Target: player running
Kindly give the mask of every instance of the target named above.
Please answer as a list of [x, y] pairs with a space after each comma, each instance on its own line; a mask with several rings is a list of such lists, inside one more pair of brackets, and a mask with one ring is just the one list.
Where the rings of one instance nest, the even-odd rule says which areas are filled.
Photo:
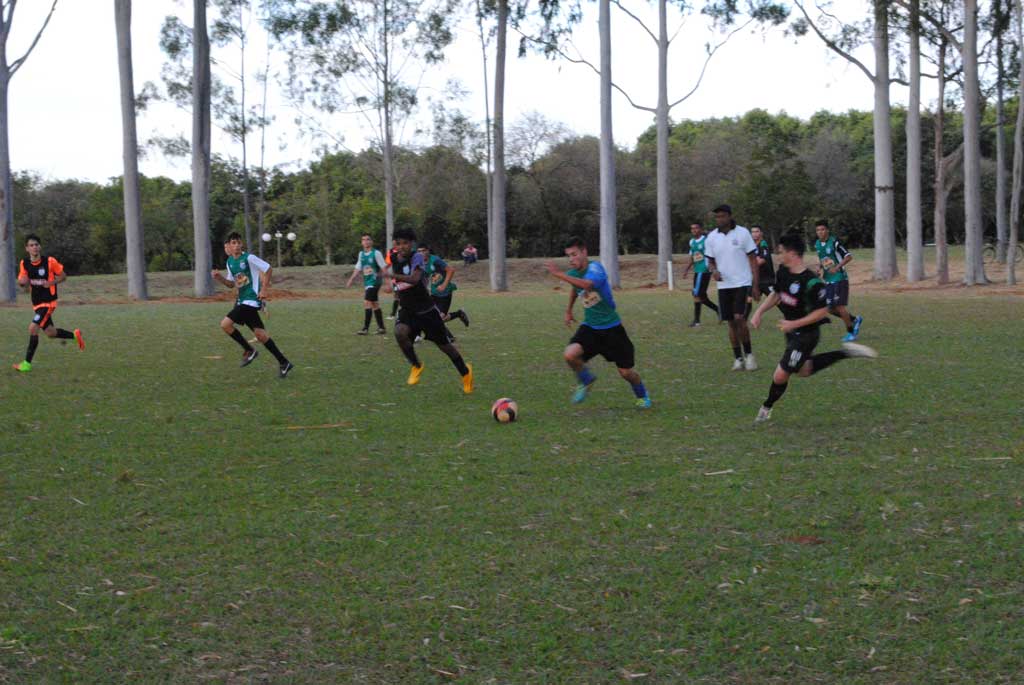
[[40, 237], [30, 233], [25, 240], [27, 257], [20, 260], [18, 284], [29, 291], [34, 314], [28, 328], [29, 340], [25, 358], [22, 362], [12, 367], [20, 372], [29, 372], [32, 368], [32, 363], [39, 341], [40, 329], [47, 337], [64, 340], [73, 338], [81, 351], [86, 348], [80, 328], [69, 331], [54, 326], [53, 315], [58, 303], [57, 285], [65, 281], [67, 277], [62, 264], [55, 257], [42, 255]]
[[379, 292], [384, 281], [387, 267], [384, 257], [379, 250], [374, 249], [372, 237], [368, 234], [363, 234], [361, 238], [362, 249], [358, 256], [352, 273], [345, 287], [350, 287], [357, 275], [362, 275], [364, 288], [364, 325], [357, 335], [368, 335], [371, 318], [376, 317], [377, 329], [377, 334], [382, 335], [386, 333], [379, 303]]
[[778, 324], [786, 339], [786, 349], [774, 373], [768, 396], [757, 414], [755, 424], [771, 419], [772, 408], [785, 392], [791, 375], [810, 376], [845, 358], [875, 358], [878, 354], [870, 347], [850, 342], [844, 343], [841, 350], [812, 355], [820, 337], [819, 327], [827, 318], [826, 285], [805, 266], [803, 260], [806, 245], [799, 234], [786, 234], [780, 240], [782, 265], [778, 269], [772, 292], [760, 305], [749, 323], [758, 329], [765, 311], [777, 305], [785, 318]]
[[733, 221], [731, 206], [722, 204], [713, 210], [717, 227], [707, 238], [705, 247], [712, 277], [718, 282], [717, 291], [721, 318], [728, 323], [730, 340], [734, 357], [733, 371], [747, 370], [752, 371], [758, 368], [752, 349], [749, 330], [746, 319], [748, 298], [760, 299], [757, 265], [755, 259], [756, 247], [749, 230]]
[[815, 245], [820, 264], [820, 273], [826, 285], [826, 299], [830, 313], [841, 318], [846, 326], [847, 333], [842, 341], [849, 342], [857, 339], [863, 319], [861, 316], [853, 317], [848, 309], [849, 291], [849, 280], [844, 267], [853, 260], [853, 256], [838, 239], [830, 234], [830, 229], [826, 220], [817, 221], [815, 229], [818, 238]]
[[[396, 316], [399, 309], [399, 301], [397, 284], [398, 283], [392, 280], [391, 284], [393, 297], [391, 313], [387, 318], [392, 321]], [[391, 247], [388, 251], [385, 257], [385, 261], [389, 269], [392, 265], [396, 251], [396, 246], [397, 242], [393, 238]]]
[[272, 270], [270, 264], [256, 256], [243, 251], [242, 236], [237, 232], [232, 232], [226, 237], [225, 250], [228, 256], [226, 266], [227, 276], [221, 275], [217, 269], [212, 270], [212, 277], [222, 284], [237, 291], [235, 307], [221, 320], [221, 329], [244, 349], [240, 367], [248, 366], [258, 355], [258, 351], [254, 349], [235, 326], [246, 325], [252, 330], [256, 338], [279, 362], [279, 378], [285, 378], [294, 367], [292, 363], [283, 355], [265, 329], [260, 313], [270, 289]]
[[469, 316], [461, 309], [450, 313], [453, 296], [457, 286], [454, 281], [455, 268], [436, 255], [432, 254], [429, 245], [419, 244], [417, 250], [424, 258], [424, 270], [429, 281], [432, 299], [442, 314], [442, 317], [446, 322], [457, 317], [465, 326], [469, 327]]
[[[760, 226], [755, 225], [750, 228], [752, 237], [756, 246], [755, 260], [758, 267], [758, 291], [761, 296], [768, 296], [775, 278], [775, 269], [771, 249]], [[748, 298], [748, 317], [752, 307], [752, 298]]]
[[689, 327], [697, 327], [701, 326], [700, 317], [702, 304], [719, 314], [719, 309], [708, 297], [707, 292], [711, 277], [705, 257], [705, 244], [707, 235], [700, 222], [691, 224], [690, 228], [692, 237], [689, 242], [689, 252], [691, 260], [683, 274], [684, 279], [692, 267], [694, 274], [694, 283], [692, 291], [694, 303], [694, 317]]
[[394, 331], [397, 343], [412, 367], [407, 382], [408, 386], [419, 384], [424, 366], [417, 355], [414, 346], [414, 338], [421, 332], [449, 357], [462, 378], [463, 392], [467, 394], [473, 393], [473, 375], [472, 366], [466, 363], [458, 350], [453, 344], [439, 310], [432, 299], [427, 284], [426, 261], [422, 253], [414, 251], [415, 233], [409, 229], [398, 229], [394, 234], [397, 248], [392, 257], [392, 278], [395, 282], [401, 305]]
[[551, 261], [545, 265], [552, 276], [571, 285], [568, 307], [565, 314], [565, 325], [570, 328], [575, 321], [573, 307], [577, 299], [583, 300], [584, 321], [577, 329], [564, 352], [564, 358], [577, 377], [578, 385], [572, 399], [573, 404], [583, 402], [596, 378], [585, 364], [598, 354], [615, 364], [621, 377], [632, 386], [638, 408], [651, 408], [652, 402], [640, 377], [635, 370], [635, 351], [618, 314], [604, 267], [598, 262], [589, 260], [586, 246], [581, 238], [575, 237], [568, 241], [565, 250], [571, 269], [565, 274]]

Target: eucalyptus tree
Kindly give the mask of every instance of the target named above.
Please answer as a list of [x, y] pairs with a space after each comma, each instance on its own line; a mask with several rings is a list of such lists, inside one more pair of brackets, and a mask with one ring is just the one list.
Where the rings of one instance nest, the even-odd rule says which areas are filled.
[[1007, 255], [1008, 227], [1007, 200], [1007, 184], [1008, 178], [1006, 161], [1005, 120], [1005, 89], [1007, 77], [1006, 72], [1004, 38], [1009, 27], [1010, 11], [1004, 5], [1005, 0], [994, 0], [991, 9], [991, 30], [995, 45], [996, 79], [996, 207], [995, 211], [997, 231], [996, 250], [996, 260], [1001, 263], [1005, 263]]
[[1021, 198], [1024, 181], [1024, 106], [1020, 106], [1024, 99], [1024, 15], [1023, 0], [1013, 0], [1013, 10], [1015, 21], [1015, 40], [1018, 52], [1018, 60], [1019, 68], [1017, 88], [1017, 112], [1014, 139], [1013, 169], [1010, 208], [1007, 265], [1007, 285], [1016, 285], [1015, 256], [1020, 236], [1020, 229], [1022, 210]]
[[7, 53], [11, 29], [18, 0], [5, 0], [0, 6], [0, 172], [2, 183], [0, 190], [0, 261], [0, 301], [14, 302], [17, 294], [13, 209], [13, 187], [11, 171], [9, 136], [9, 88], [11, 79], [23, 65], [37, 45], [52, 17], [58, 1], [54, 0], [45, 19], [26, 50], [21, 56], [11, 61]]
[[329, 114], [358, 113], [373, 132], [382, 158], [385, 207], [386, 241], [390, 244], [395, 222], [395, 174], [394, 165], [396, 126], [405, 121], [418, 104], [418, 78], [411, 78], [409, 71], [418, 68], [422, 71], [442, 61], [444, 49], [452, 42], [453, 0], [362, 0], [325, 2], [316, 0], [271, 0], [269, 24], [272, 34], [282, 41], [288, 53], [290, 94], [296, 102], [309, 103], [317, 110]]
[[907, 30], [909, 45], [909, 96], [906, 125], [906, 246], [907, 260], [906, 277], [908, 282], [917, 282], [924, 278], [922, 196], [922, 151], [921, 106], [920, 5], [920, 0], [909, 0], [910, 7]]
[[198, 297], [210, 296], [213, 292], [213, 284], [211, 276], [212, 250], [210, 235], [211, 134], [211, 84], [210, 45], [207, 27], [206, 0], [193, 0], [192, 56], [193, 60], [192, 87], [192, 190], [194, 257], [194, 294]]
[[124, 174], [123, 181], [127, 276], [129, 296], [141, 300], [147, 299], [146, 268], [141, 212], [141, 200], [138, 161], [138, 149], [131, 35], [132, 0], [114, 0], [118, 62], [119, 70]]

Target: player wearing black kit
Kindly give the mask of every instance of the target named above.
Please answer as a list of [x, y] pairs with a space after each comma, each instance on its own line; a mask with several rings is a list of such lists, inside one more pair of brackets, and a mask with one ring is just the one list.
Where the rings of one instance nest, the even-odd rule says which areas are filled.
[[872, 348], [854, 343], [844, 343], [841, 350], [813, 355], [814, 350], [820, 339], [819, 327], [828, 316], [825, 283], [805, 267], [803, 257], [806, 246], [802, 237], [796, 234], [787, 234], [780, 241], [782, 263], [777, 272], [770, 295], [763, 301], [751, 319], [751, 326], [759, 328], [764, 312], [777, 305], [784, 316], [778, 327], [786, 334], [786, 349], [774, 373], [768, 396], [754, 421], [759, 423], [770, 419], [773, 405], [785, 393], [790, 375], [810, 376], [845, 358], [863, 357], [873, 358], [878, 356]]

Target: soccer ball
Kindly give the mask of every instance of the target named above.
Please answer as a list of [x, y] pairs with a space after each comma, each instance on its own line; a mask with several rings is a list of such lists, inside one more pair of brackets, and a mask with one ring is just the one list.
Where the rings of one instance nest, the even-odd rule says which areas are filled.
[[491, 411], [493, 418], [500, 423], [510, 423], [516, 420], [518, 413], [518, 406], [516, 402], [509, 398], [500, 398], [493, 403]]

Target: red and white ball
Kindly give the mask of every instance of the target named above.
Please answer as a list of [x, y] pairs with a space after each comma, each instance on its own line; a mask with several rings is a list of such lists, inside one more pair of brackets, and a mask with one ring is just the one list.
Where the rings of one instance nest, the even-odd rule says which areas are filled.
[[517, 403], [510, 398], [500, 398], [493, 403], [491, 411], [493, 418], [500, 423], [509, 423], [514, 422], [517, 418], [519, 411]]

